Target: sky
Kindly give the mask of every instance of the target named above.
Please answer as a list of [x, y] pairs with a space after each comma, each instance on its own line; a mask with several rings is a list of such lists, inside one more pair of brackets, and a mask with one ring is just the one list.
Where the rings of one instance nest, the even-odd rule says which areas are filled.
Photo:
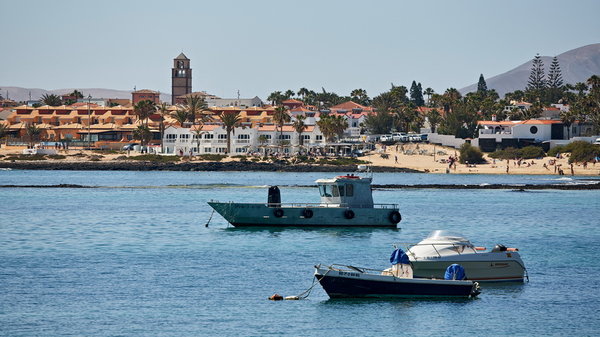
[[2, 41], [0, 55], [0, 86], [52, 89], [69, 88], [149, 89], [170, 93], [172, 60], [182, 52], [191, 60], [194, 91], [205, 91], [225, 98], [236, 97], [238, 89], [242, 97], [267, 97], [272, 91], [302, 88], [332, 91], [344, 96], [357, 88], [365, 89], [371, 97], [388, 90], [392, 83], [409, 87], [414, 80], [441, 93], [448, 87], [461, 88], [476, 82], [481, 72], [487, 78], [500, 74], [528, 61], [536, 54], [552, 56], [586, 45], [600, 42], [600, 1], [510, 0], [497, 1], [465, 0], [443, 1], [356, 1], [352, 0], [254, 1], [151, 1], [66, 1], [0, 0], [0, 34]]

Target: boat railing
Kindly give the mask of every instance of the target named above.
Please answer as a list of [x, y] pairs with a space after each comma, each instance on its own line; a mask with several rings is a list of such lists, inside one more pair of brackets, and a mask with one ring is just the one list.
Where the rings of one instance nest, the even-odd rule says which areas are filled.
[[460, 255], [466, 253], [470, 254], [473, 253], [477, 254], [481, 251], [486, 249], [482, 247], [476, 247], [468, 245], [462, 244], [458, 244], [450, 242], [446, 243], [437, 243], [415, 244], [403, 244], [407, 249], [407, 254], [411, 256], [416, 260], [419, 258], [411, 251], [411, 248], [418, 246], [430, 246], [434, 249], [437, 254], [437, 257], [441, 258], [442, 256], [439, 251], [437, 246], [442, 246], [446, 248], [451, 245], [454, 249], [454, 251]]
[[[262, 205], [273, 208], [278, 207], [301, 208], [371, 208], [394, 209], [398, 209], [398, 204], [358, 204], [336, 203], [241, 203], [247, 205]], [[232, 203], [241, 204], [236, 202], [231, 201], [228, 203]]]
[[350, 265], [334, 264], [327, 266], [323, 266], [331, 270], [337, 271], [348, 272], [355, 272], [367, 274], [372, 274], [379, 275], [386, 271], [375, 269], [362, 267], [358, 267]]

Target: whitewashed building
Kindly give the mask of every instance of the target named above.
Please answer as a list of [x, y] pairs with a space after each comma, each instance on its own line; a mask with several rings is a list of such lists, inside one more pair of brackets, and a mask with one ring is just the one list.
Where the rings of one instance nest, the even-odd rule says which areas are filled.
[[[227, 154], [227, 132], [221, 124], [207, 124], [199, 128], [195, 126], [188, 128], [176, 126], [170, 126], [165, 129], [163, 141], [164, 153], [169, 154], [185, 155], [220, 154]], [[283, 126], [282, 131], [276, 130], [276, 126], [271, 123], [254, 128], [246, 127], [236, 127], [231, 134], [231, 154], [244, 154], [252, 152], [257, 152], [263, 154], [277, 152], [291, 153], [299, 151], [299, 135], [290, 124]], [[317, 126], [307, 126], [302, 135], [304, 148], [308, 149], [321, 146], [325, 144], [324, 138]]]

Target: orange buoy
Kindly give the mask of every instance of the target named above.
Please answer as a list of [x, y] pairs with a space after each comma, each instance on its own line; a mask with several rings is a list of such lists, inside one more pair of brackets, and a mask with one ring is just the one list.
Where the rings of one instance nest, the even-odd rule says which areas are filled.
[[267, 299], [275, 301], [283, 300], [283, 296], [280, 295], [276, 293], [274, 294]]

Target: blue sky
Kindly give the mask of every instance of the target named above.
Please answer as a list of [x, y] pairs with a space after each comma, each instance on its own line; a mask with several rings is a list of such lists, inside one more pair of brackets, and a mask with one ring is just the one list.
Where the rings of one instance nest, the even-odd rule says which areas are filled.
[[390, 88], [390, 83], [409, 87], [413, 79], [440, 92], [449, 87], [461, 88], [477, 81], [480, 73], [489, 78], [524, 63], [536, 54], [553, 56], [574, 48], [600, 42], [600, 1], [480, 1], [260, 1], [56, 1], [0, 0], [2, 48], [0, 55], [0, 86], [16, 86], [47, 89], [70, 88], [152, 89], [170, 93], [170, 69], [174, 58], [182, 51], [191, 59], [194, 91], [204, 90], [222, 97], [234, 97], [239, 89], [242, 97], [258, 96], [264, 99], [271, 91], [305, 87], [316, 90], [322, 88], [346, 95], [354, 88], [364, 88], [371, 97]]

